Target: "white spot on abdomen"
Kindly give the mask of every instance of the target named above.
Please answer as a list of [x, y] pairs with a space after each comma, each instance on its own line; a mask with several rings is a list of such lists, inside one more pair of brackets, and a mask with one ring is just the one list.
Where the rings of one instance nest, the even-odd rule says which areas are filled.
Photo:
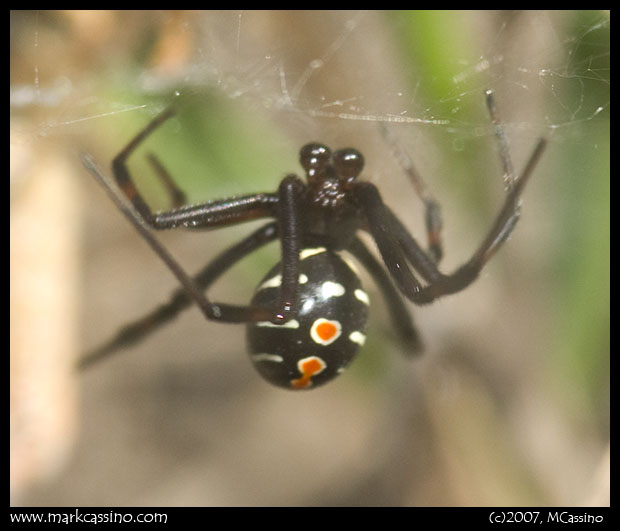
[[354, 331], [349, 335], [349, 339], [353, 342], [358, 344], [361, 346], [363, 346], [366, 340], [366, 335], [358, 331]]
[[[278, 274], [273, 277], [264, 281], [263, 283], [259, 285], [256, 291], [259, 291], [263, 289], [280, 287], [282, 283], [282, 274]], [[299, 275], [298, 284], [304, 284], [308, 282], [308, 276], [303, 273]]]
[[283, 357], [278, 355], [265, 353], [260, 353], [258, 354], [254, 354], [250, 357], [256, 362], [260, 362], [267, 361], [279, 363], [283, 362]]
[[357, 288], [354, 292], [356, 298], [362, 302], [367, 305], [370, 305], [370, 301], [367, 293], [361, 289]]
[[310, 248], [302, 249], [299, 254], [299, 259], [302, 260], [314, 255], [326, 252], [326, 248], [324, 247], [320, 247], [316, 248]]
[[298, 321], [293, 319], [283, 324], [275, 324], [269, 321], [260, 321], [255, 323], [256, 326], [263, 327], [286, 328], [295, 329], [299, 328], [300, 325]]
[[322, 296], [326, 299], [332, 297], [339, 297], [345, 294], [345, 288], [341, 284], [329, 281], [327, 281], [322, 284], [321, 289]]

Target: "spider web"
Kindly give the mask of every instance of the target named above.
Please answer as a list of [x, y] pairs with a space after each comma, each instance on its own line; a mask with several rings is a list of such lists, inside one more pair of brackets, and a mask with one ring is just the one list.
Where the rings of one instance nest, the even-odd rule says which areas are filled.
[[[180, 107], [179, 116], [148, 141], [194, 201], [274, 189], [285, 172], [298, 172], [297, 151], [307, 141], [321, 141], [335, 149], [352, 145], [364, 153], [367, 165], [364, 176], [378, 184], [385, 199], [422, 242], [424, 230], [421, 208], [379, 129], [385, 124], [406, 150], [443, 209], [446, 256], [441, 269], [450, 271], [468, 257], [497, 209], [502, 187], [501, 170], [483, 93], [493, 89], [518, 172], [539, 136], [546, 136], [550, 145], [524, 197], [523, 217], [515, 236], [492, 263], [504, 262], [514, 288], [502, 299], [497, 269], [466, 298], [445, 300], [415, 315], [430, 343], [445, 340], [445, 352], [475, 360], [478, 351], [499, 395], [514, 385], [507, 375], [528, 369], [535, 374], [542, 354], [564, 357], [545, 376], [569, 370], [588, 375], [595, 370], [583, 360], [604, 365], [608, 352], [605, 306], [609, 224], [609, 11], [538, 11], [516, 12], [235, 11], [209, 12], [15, 11], [11, 13], [11, 210], [31, 191], [31, 182], [48, 182], [59, 172], [68, 186], [46, 189], [44, 205], [58, 200], [64, 226], [40, 208], [27, 215], [50, 242], [65, 230], [75, 239], [76, 226], [82, 226], [76, 205], [87, 203], [86, 247], [87, 292], [82, 303], [89, 347], [164, 299], [176, 282], [162, 266], [159, 277], [150, 275], [156, 261], [93, 186], [81, 195], [74, 190], [88, 180], [78, 162], [78, 151], [88, 149], [104, 166], [133, 134], [168, 104]], [[560, 493], [548, 498], [499, 498], [500, 503], [573, 505], [594, 459], [587, 451], [605, 440], [604, 427], [591, 439], [556, 436], [552, 451], [514, 445], [539, 467], [540, 492]], [[172, 350], [178, 366], [201, 355], [245, 369], [241, 334], [216, 333], [217, 326], [198, 317], [191, 331], [162, 344], [160, 358], [148, 351], [149, 359], [168, 359]], [[246, 381], [221, 385], [211, 366], [198, 374], [209, 382], [175, 388], [177, 409], [167, 409], [170, 397], [158, 404], [181, 434], [196, 420], [186, 404], [211, 388], [228, 400]], [[221, 490], [210, 499], [214, 504], [275, 503], [304, 504], [309, 497], [287, 498], [289, 489], [252, 499], [251, 485], [258, 483], [250, 465], [246, 491], [235, 497], [240, 485], [214, 466]], [[224, 245], [211, 233], [203, 247], [192, 234], [181, 261], [193, 272]], [[134, 493], [95, 468], [110, 498], [83, 499], [85, 505], [135, 502]], [[579, 428], [558, 433], [575, 433], [592, 418], [605, 427], [606, 412], [583, 406], [575, 391], [598, 386], [594, 379], [563, 386], [582, 409]], [[244, 299], [260, 275], [225, 284], [214, 300]], [[165, 206], [165, 198], [148, 188], [150, 168], [137, 157], [131, 163], [149, 198]], [[356, 471], [355, 444], [366, 439], [357, 436], [348, 441], [344, 462], [326, 464]], [[44, 260], [39, 241], [35, 253], [11, 266], [14, 274]], [[296, 454], [290, 485], [299, 477], [315, 480], [315, 469], [304, 469]], [[76, 505], [76, 498], [57, 499], [47, 491], [42, 504]], [[40, 331], [35, 320], [22, 318], [29, 341]], [[525, 434], [562, 416], [535, 417]], [[65, 293], [78, 285], [74, 269], [72, 279], [53, 282]], [[51, 308], [42, 319], [44, 327], [66, 313]], [[223, 470], [237, 462], [218, 446]], [[44, 305], [39, 290], [22, 298]], [[497, 499], [471, 497], [477, 504], [492, 505]], [[40, 446], [55, 448], [47, 431]], [[266, 270], [275, 263], [272, 255], [259, 267]], [[70, 430], [58, 430], [61, 440], [70, 440]], [[388, 332], [379, 341], [379, 351], [390, 341]], [[25, 393], [33, 404], [35, 391], [30, 384]], [[22, 225], [16, 224], [16, 241], [23, 239]], [[567, 466], [561, 455], [579, 455]], [[441, 503], [464, 503], [461, 499], [441, 498]], [[30, 457], [39, 471], [49, 466]], [[441, 378], [443, 392], [456, 392]], [[519, 492], [537, 491], [524, 482]], [[136, 387], [135, 372], [125, 388]], [[157, 482], [145, 472], [142, 483]], [[28, 342], [28, 355], [39, 350]], [[262, 462], [253, 455], [245, 463]], [[12, 323], [21, 322], [11, 309]], [[205, 354], [205, 327], [209, 346]]]
[[[551, 12], [268, 12], [55, 12], [12, 12], [12, 74], [11, 78], [12, 138], [13, 146], [64, 142], [68, 149], [91, 149], [98, 143], [108, 160], [118, 148], [117, 136], [125, 127], [134, 129], [170, 103], [202, 117], [209, 125], [193, 129], [181, 123], [182, 134], [193, 134], [194, 158], [184, 153], [176, 158], [194, 162], [187, 171], [173, 158], [171, 163], [193, 201], [272, 187], [284, 171], [297, 171], [296, 152], [308, 140], [323, 142], [333, 147], [355, 146], [366, 155], [366, 176], [397, 197], [403, 181], [392, 176], [399, 171], [379, 133], [378, 123], [389, 126], [437, 195], [447, 186], [468, 202], [485, 193], [481, 187], [494, 182], [499, 169], [493, 143], [494, 132], [484, 105], [484, 90], [494, 90], [517, 169], [538, 137], [546, 135], [552, 144], [594, 151], [602, 141], [594, 132], [609, 123], [609, 12]], [[187, 172], [204, 174], [199, 182], [183, 183]], [[490, 207], [481, 206], [481, 217], [488, 217]], [[152, 149], [165, 144], [156, 137]], [[469, 175], [481, 175], [473, 184]]]
[[[414, 13], [381, 14], [376, 12], [253, 12], [161, 13], [65, 12], [34, 12], [12, 12], [12, 44], [11, 109], [18, 114], [37, 109], [42, 114], [34, 129], [15, 132], [43, 136], [69, 132], [76, 126], [144, 108], [148, 103], [137, 105], [100, 93], [105, 81], [98, 70], [89, 70], [106, 58], [104, 74], [126, 84], [126, 93], [177, 96], [214, 89], [228, 99], [275, 117], [290, 130], [325, 129], [325, 122], [344, 122], [330, 127], [372, 131], [372, 122], [406, 125], [418, 129], [445, 129], [455, 136], [456, 147], [460, 136], [485, 135], [484, 112], [474, 118], [468, 108], [482, 109], [481, 92], [489, 87], [497, 92], [507, 126], [534, 135], [554, 133], [556, 139], [578, 134], [579, 125], [596, 120], [609, 107], [609, 14], [605, 12], [525, 12], [521, 13], [451, 12], [430, 17]], [[423, 30], [422, 25], [435, 25], [419, 38], [406, 33]], [[460, 25], [463, 35], [452, 38], [448, 32]], [[87, 46], [90, 58], [80, 57], [79, 45]], [[430, 59], [445, 63], [434, 69], [424, 62]], [[422, 60], [415, 60], [413, 47], [418, 45]]]

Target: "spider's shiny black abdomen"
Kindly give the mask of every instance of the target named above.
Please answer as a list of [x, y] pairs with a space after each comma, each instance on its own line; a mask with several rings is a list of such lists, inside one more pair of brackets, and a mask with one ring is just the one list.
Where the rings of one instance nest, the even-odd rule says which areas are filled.
[[[275, 325], [270, 322], [251, 323], [247, 325], [248, 346], [251, 359], [260, 374], [272, 384], [290, 389], [304, 389], [313, 388], [329, 381], [338, 375], [349, 363], [364, 343], [369, 300], [356, 273], [347, 262], [337, 254], [322, 247], [304, 249], [300, 252], [299, 307], [296, 318], [283, 325]], [[281, 265], [277, 264], [262, 280], [251, 302], [252, 305], [272, 307], [277, 299], [281, 282]]]

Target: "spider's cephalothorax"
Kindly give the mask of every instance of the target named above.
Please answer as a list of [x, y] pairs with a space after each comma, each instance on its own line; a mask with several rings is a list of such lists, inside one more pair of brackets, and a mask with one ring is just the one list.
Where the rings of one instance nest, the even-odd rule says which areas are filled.
[[[248, 324], [247, 334], [250, 357], [260, 374], [270, 382], [281, 387], [296, 389], [308, 389], [327, 382], [342, 372], [365, 342], [369, 300], [351, 263], [323, 247], [302, 249], [300, 253], [299, 287], [297, 316], [283, 325], [277, 325], [267, 321]], [[275, 305], [282, 280], [280, 263], [265, 276], [250, 304], [269, 307]]]
[[356, 150], [352, 148], [343, 149], [332, 153], [328, 147], [317, 143], [309, 143], [300, 150], [300, 162], [305, 171], [310, 188], [311, 201], [322, 207], [329, 208], [337, 208], [341, 207], [347, 193], [352, 187], [353, 182], [361, 172], [364, 164], [363, 156]]
[[[547, 143], [541, 137], [519, 177], [514, 174], [505, 133], [497, 114], [493, 94], [487, 90], [486, 101], [494, 127], [507, 190], [505, 201], [485, 238], [469, 259], [449, 275], [437, 269], [443, 253], [440, 234], [442, 226], [438, 202], [430, 195], [405, 152], [391, 141], [401, 164], [424, 207], [428, 249], [422, 247], [383, 200], [376, 185], [358, 178], [365, 161], [360, 153], [351, 148], [331, 152], [324, 144], [309, 143], [300, 150], [300, 162], [306, 174], [306, 182], [293, 174], [286, 175], [274, 193], [261, 193], [185, 206], [185, 196], [156, 157], [148, 156], [153, 168], [169, 194], [174, 208], [165, 212], [153, 212], [136, 189], [126, 161], [144, 139], [175, 113], [170, 108], [153, 119], [112, 161], [114, 180], [131, 209], [88, 156], [82, 157], [85, 166], [106, 189], [110, 197], [182, 284], [169, 301], [143, 318], [122, 328], [118, 335], [80, 360], [80, 368], [138, 341], [195, 302], [207, 319], [228, 323], [247, 323], [250, 357], [258, 370], [269, 382], [291, 389], [311, 389], [333, 378], [346, 367], [365, 340], [368, 299], [348, 261], [339, 256], [339, 251], [347, 251], [368, 271], [380, 288], [401, 343], [407, 352], [418, 352], [422, 346], [403, 297], [416, 304], [428, 304], [437, 298], [460, 291], [470, 285], [513, 230], [520, 216], [520, 197]], [[219, 255], [191, 278], [149, 229], [214, 228], [269, 217], [267, 223]], [[265, 277], [249, 305], [243, 306], [212, 302], [203, 294], [219, 277], [244, 257], [277, 238], [280, 242], [281, 260]], [[372, 237], [382, 258], [382, 264], [356, 234], [362, 230]]]
[[300, 211], [300, 224], [303, 228], [302, 245], [308, 244], [305, 240], [316, 237], [331, 249], [345, 249], [363, 222], [352, 194], [353, 188], [357, 178], [363, 168], [364, 162], [363, 155], [351, 147], [333, 152], [327, 147], [317, 143], [309, 143], [300, 149], [300, 162], [305, 171], [307, 184], [299, 181], [299, 199], [302, 204]]

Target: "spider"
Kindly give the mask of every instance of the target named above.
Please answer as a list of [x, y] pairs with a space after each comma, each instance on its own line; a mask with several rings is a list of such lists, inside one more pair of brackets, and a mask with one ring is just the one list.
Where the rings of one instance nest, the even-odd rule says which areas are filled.
[[[115, 351], [131, 346], [196, 302], [206, 318], [224, 323], [246, 323], [249, 356], [259, 373], [272, 384], [289, 389], [312, 389], [329, 381], [343, 371], [364, 344], [369, 301], [350, 260], [339, 255], [345, 249], [369, 272], [381, 290], [397, 332], [409, 352], [421, 351], [421, 341], [402, 296], [419, 306], [430, 303], [439, 297], [459, 292], [469, 286], [513, 230], [520, 215], [520, 197], [545, 147], [545, 138], [539, 139], [519, 178], [514, 175], [505, 133], [497, 113], [493, 93], [486, 90], [486, 103], [494, 128], [507, 190], [504, 203], [484, 240], [469, 259], [449, 275], [439, 271], [437, 265], [442, 256], [440, 211], [438, 203], [430, 196], [406, 154], [396, 151], [424, 206], [428, 249], [424, 250], [390, 208], [384, 203], [376, 185], [358, 178], [364, 166], [363, 155], [352, 147], [333, 151], [318, 142], [302, 146], [299, 157], [306, 181], [293, 174], [285, 175], [274, 193], [261, 193], [185, 206], [185, 196], [156, 157], [148, 155], [156, 174], [166, 188], [174, 208], [163, 212], [153, 212], [135, 187], [126, 160], [145, 139], [176, 112], [170, 108], [157, 115], [111, 162], [117, 191], [87, 154], [82, 156], [83, 163], [104, 188], [113, 201], [182, 284], [169, 301], [142, 318], [122, 328], [115, 337], [80, 360], [81, 369]], [[151, 229], [210, 229], [267, 217], [272, 220], [217, 256], [193, 277], [189, 276], [155, 236]], [[266, 274], [247, 307], [211, 302], [203, 293], [228, 269], [250, 253], [279, 238], [282, 260]], [[372, 235], [385, 268], [356, 234], [361, 230]]]

